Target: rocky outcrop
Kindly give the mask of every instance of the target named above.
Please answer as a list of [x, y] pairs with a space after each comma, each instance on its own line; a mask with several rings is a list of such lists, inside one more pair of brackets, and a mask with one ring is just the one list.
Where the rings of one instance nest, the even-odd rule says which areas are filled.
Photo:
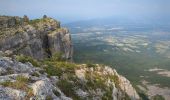
[[[132, 100], [136, 100], [140, 99], [139, 96], [136, 91], [132, 86], [130, 82], [124, 77], [120, 75], [113, 69], [107, 66], [102, 66], [97, 64], [95, 67], [91, 67], [91, 68], [86, 67], [86, 65], [80, 65], [85, 67], [82, 67], [82, 68], [75, 71], [76, 75], [82, 82], [87, 83], [89, 82], [87, 81], [91, 81], [95, 82], [95, 80], [98, 81], [105, 83], [103, 85], [104, 91], [100, 86], [95, 89], [97, 90], [83, 91], [77, 90], [78, 95], [80, 95], [84, 96], [93, 94], [94, 97], [92, 97], [96, 99], [95, 100], [99, 98], [99, 100], [104, 97], [107, 92], [109, 91], [111, 92], [111, 98], [108, 98], [107, 99], [108, 95], [106, 95], [107, 100], [108, 99], [111, 100], [112, 97], [113, 100], [121, 100], [126, 99], [128, 98]], [[90, 76], [87, 77], [87, 73], [90, 73]], [[108, 86], [111, 90], [107, 90]], [[98, 85], [94, 83], [94, 85], [95, 85], [97, 86]]]
[[16, 22], [19, 22], [20, 18], [18, 17], [2, 16], [0, 16], [0, 26], [1, 30], [3, 28], [16, 27], [14, 26], [18, 23]]
[[[41, 100], [78, 100], [115, 100], [125, 100], [129, 99], [134, 100], [138, 100], [140, 99], [138, 95], [135, 90], [127, 79], [120, 75], [113, 69], [107, 66], [95, 65], [89, 65], [83, 64], [71, 66], [73, 64], [66, 62], [68, 63], [61, 63], [65, 66], [61, 67], [60, 66], [61, 62], [56, 63], [57, 66], [53, 66], [57, 69], [52, 69], [52, 71], [56, 70], [58, 74], [54, 73], [56, 75], [54, 76], [50, 74], [53, 72], [50, 72], [45, 68], [46, 64], [41, 64], [41, 66], [37, 67], [33, 66], [30, 62], [21, 63], [16, 60], [15, 57], [11, 58], [1, 56], [0, 59], [0, 92], [0, 98], [4, 100], [23, 100], [28, 99], [32, 100], [36, 99]], [[51, 62], [52, 64], [55, 62]]]
[[[26, 16], [23, 18], [18, 17], [0, 16], [0, 99], [5, 100], [130, 100], [138, 100], [140, 99], [136, 91], [132, 86], [130, 82], [124, 77], [120, 75], [113, 69], [107, 66], [96, 64], [77, 64], [70, 62], [64, 62], [63, 59], [68, 60], [72, 60], [72, 56], [73, 50], [72, 46], [71, 37], [68, 29], [60, 27], [60, 22], [57, 21], [44, 15], [42, 19], [31, 20]], [[57, 54], [61, 54], [61, 58], [55, 55]]]
[[23, 100], [27, 99], [34, 100], [36, 99], [41, 100], [46, 100], [47, 98], [51, 98], [57, 100], [71, 100], [71, 98], [66, 97], [60, 90], [60, 89], [55, 86], [56, 83], [58, 79], [56, 78], [58, 77], [48, 78], [46, 73], [41, 74], [43, 71], [43, 69], [34, 67], [31, 63], [22, 63], [7, 57], [0, 57], [0, 75], [1, 73], [0, 80], [0, 98], [3, 100]]
[[60, 22], [57, 21], [51, 18], [45, 17], [41, 19], [29, 20], [27, 16], [24, 16], [24, 18], [16, 17], [4, 16], [0, 16], [0, 50], [10, 55], [17, 54], [22, 54], [33, 57], [40, 60], [51, 57], [55, 54], [57, 53], [61, 53], [63, 58], [68, 60], [72, 60], [72, 55], [73, 51], [70, 33], [69, 33], [68, 29], [60, 27]]

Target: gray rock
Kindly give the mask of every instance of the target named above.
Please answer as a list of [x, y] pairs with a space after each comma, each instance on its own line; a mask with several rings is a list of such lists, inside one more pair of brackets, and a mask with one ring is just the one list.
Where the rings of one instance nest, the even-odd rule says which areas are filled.
[[71, 39], [70, 33], [66, 33], [69, 32], [65, 29], [62, 29], [64, 30], [57, 32], [59, 31], [55, 31], [49, 34], [48, 33], [49, 47], [50, 51], [51, 49], [51, 54], [53, 55], [57, 53], [58, 52], [65, 54], [62, 56], [67, 59], [71, 59], [70, 60], [72, 59], [72, 55], [73, 51]]
[[[113, 100], [122, 100], [125, 96], [125, 92], [131, 100], [140, 100], [139, 96], [136, 91], [132, 86], [130, 82], [125, 78], [117, 73], [116, 70], [113, 69], [109, 67], [105, 66], [96, 65], [96, 67], [94, 68], [90, 68], [83, 64], [84, 65], [79, 65], [78, 64], [79, 68], [75, 69], [75, 76], [70, 76], [75, 78], [76, 78], [76, 83], [73, 82], [75, 81], [69, 81], [73, 86], [74, 84], [74, 88], [72, 88], [72, 92], [76, 94], [79, 97], [83, 99], [101, 100], [103, 96], [104, 95], [109, 91], [110, 95], [112, 96]], [[48, 97], [52, 98], [54, 100], [73, 100], [69, 97], [67, 97], [64, 93], [67, 91], [62, 91], [63, 89], [59, 86], [58, 88], [57, 83], [64, 79], [69, 80], [66, 78], [61, 78], [68, 75], [65, 72], [62, 77], [54, 76], [47, 77], [47, 75], [44, 71], [44, 73], [40, 73], [39, 71], [43, 70], [41, 66], [40, 68], [35, 67], [30, 63], [24, 63], [18, 62], [14, 59], [13, 59], [6, 57], [0, 57], [0, 72], [4, 74], [0, 76], [0, 83], [6, 82], [8, 81], [12, 82], [16, 82], [18, 76], [22, 76], [30, 80], [26, 83], [26, 87], [28, 87], [32, 89], [33, 95], [34, 96], [28, 97], [33, 100], [36, 99], [40, 100], [44, 100]], [[27, 94], [28, 94], [25, 90], [15, 89], [11, 88], [10, 86], [4, 87], [4, 85], [0, 84], [0, 98], [2, 98], [5, 100], [11, 100], [14, 98], [18, 100], [22, 100], [25, 99]], [[98, 82], [97, 87], [99, 84], [99, 87], [91, 88], [92, 87], [86, 84], [89, 82], [95, 82], [96, 78], [96, 76], [101, 79], [97, 79], [99, 80], [103, 80], [101, 84], [105, 88], [103, 89]], [[119, 81], [119, 84], [112, 80], [111, 80], [114, 75], [116, 75]], [[13, 73], [9, 73], [9, 69], [13, 71]], [[87, 74], [91, 74], [90, 75], [88, 79]], [[79, 85], [76, 84], [78, 81]], [[99, 77], [100, 75], [104, 77]], [[87, 87], [85, 88], [82, 87]]]
[[[72, 60], [73, 49], [72, 47], [71, 36], [68, 30], [68, 29], [60, 27], [60, 22], [57, 21], [51, 18], [38, 19], [40, 20], [36, 22], [35, 22], [27, 20], [27, 24], [17, 24], [16, 26], [17, 21], [23, 20], [21, 19], [23, 18], [4, 16], [0, 16], [0, 34], [3, 34], [1, 35], [0, 36], [0, 50], [4, 52], [6, 51], [6, 54], [10, 55], [17, 54], [22, 54], [33, 57], [39, 60], [41, 60], [52, 56], [57, 53], [62, 53], [64, 58], [68, 60]], [[24, 19], [28, 19], [26, 18], [24, 17]]]
[[37, 100], [38, 99], [45, 100], [47, 96], [50, 96], [54, 98], [55, 97], [56, 97], [53, 92], [53, 88], [54, 88], [50, 81], [48, 80], [50, 79], [45, 78], [47, 79], [40, 80], [32, 84], [32, 87], [34, 95], [36, 95]]
[[133, 100], [140, 99], [140, 98], [136, 91], [132, 86], [129, 80], [128, 80], [124, 77], [120, 75], [119, 76], [120, 84], [120, 88], [127, 93], [128, 96]]
[[78, 89], [76, 92], [76, 94], [82, 98], [84, 98], [88, 97], [89, 94], [81, 89]]
[[[7, 57], [0, 57], [0, 73], [4, 73], [1, 75], [0, 75], [0, 100], [25, 100], [27, 95], [27, 91], [19, 89], [13, 89], [13, 88], [9, 86], [5, 87], [2, 85], [1, 84], [2, 83], [9, 81], [10, 82], [16, 82], [18, 76], [22, 76], [30, 80], [26, 84], [26, 86], [33, 90], [33, 96], [28, 98], [33, 100], [36, 99], [41, 100], [45, 100], [47, 96], [49, 96], [55, 100], [73, 100], [70, 98], [65, 96], [59, 88], [55, 86], [56, 82], [58, 81], [58, 77], [56, 76], [51, 76], [51, 78], [48, 78], [46, 73], [40, 73], [39, 71], [43, 70], [43, 69], [35, 67], [30, 63], [22, 63]], [[8, 69], [13, 70], [14, 73], [10, 73]], [[55, 91], [59, 93], [59, 95], [55, 95], [54, 92]], [[36, 76], [34, 75], [36, 72]]]
[[13, 27], [17, 24], [20, 19], [19, 17], [5, 16], [0, 16], [0, 28], [4, 28]]
[[0, 86], [0, 96], [1, 100], [23, 100], [25, 98], [26, 94], [26, 92], [19, 90], [14, 89], [6, 87], [4, 87]]

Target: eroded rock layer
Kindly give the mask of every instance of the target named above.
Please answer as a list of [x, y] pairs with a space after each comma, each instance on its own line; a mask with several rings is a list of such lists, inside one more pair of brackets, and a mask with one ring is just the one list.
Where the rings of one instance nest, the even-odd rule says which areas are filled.
[[57, 53], [61, 53], [63, 58], [70, 60], [72, 59], [72, 55], [73, 51], [70, 33], [69, 33], [68, 29], [60, 27], [60, 22], [57, 21], [51, 18], [46, 17], [41, 19], [30, 20], [26, 17], [22, 18], [18, 17], [2, 16], [0, 16], [0, 50], [5, 52], [9, 54], [9, 55], [16, 54], [23, 54], [29, 56], [31, 56], [37, 59], [41, 60], [45, 58], [50, 57]]

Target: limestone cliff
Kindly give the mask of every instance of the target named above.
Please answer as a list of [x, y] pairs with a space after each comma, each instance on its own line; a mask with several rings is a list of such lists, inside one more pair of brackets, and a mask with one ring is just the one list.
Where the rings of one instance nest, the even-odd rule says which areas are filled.
[[68, 29], [60, 27], [60, 22], [46, 16], [41, 19], [31, 20], [26, 16], [23, 18], [17, 17], [1, 16], [0, 19], [0, 99], [5, 100], [130, 100], [139, 100], [140, 98], [136, 91], [132, 86], [130, 82], [124, 77], [118, 74], [115, 70], [110, 67], [104, 65], [94, 64], [76, 64], [72, 62], [68, 62], [67, 60], [72, 60], [72, 53], [73, 51], [70, 33], [69, 33]]
[[3, 100], [138, 100], [140, 99], [137, 93], [130, 83], [127, 79], [120, 75], [113, 69], [107, 66], [100, 65], [96, 64], [77, 64], [66, 62], [57, 61], [51, 60], [47, 60], [43, 62], [38, 62], [35, 60], [30, 58], [18, 56], [12, 58], [0, 56], [0, 94], [0, 98]]
[[60, 27], [60, 22], [57, 21], [51, 18], [45, 17], [41, 19], [29, 20], [29, 18], [25, 16], [23, 17], [25, 18], [16, 17], [4, 16], [0, 16], [0, 50], [5, 52], [9, 54], [9, 55], [18, 54], [23, 54], [29, 56], [31, 56], [37, 59], [41, 60], [48, 57], [48, 58], [56, 54], [57, 53], [61, 53], [64, 59], [71, 60], [72, 60], [72, 55], [73, 51], [70, 33], [69, 33], [68, 29]]

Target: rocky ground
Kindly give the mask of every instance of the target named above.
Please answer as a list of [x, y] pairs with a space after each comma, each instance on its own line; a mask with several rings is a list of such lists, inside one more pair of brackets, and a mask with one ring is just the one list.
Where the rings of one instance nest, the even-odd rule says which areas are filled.
[[[29, 99], [33, 100], [36, 99], [40, 100], [44, 100], [48, 98], [54, 98], [60, 100], [58, 99], [70, 100], [60, 91], [61, 90], [53, 85], [54, 82], [54, 85], [57, 80], [57, 76], [56, 76], [49, 78], [48, 78], [46, 73], [42, 74], [43, 70], [41, 68], [37, 68], [35, 67], [30, 63], [29, 62], [24, 64], [25, 63], [18, 62], [7, 57], [2, 57], [4, 58], [0, 58], [0, 75], [1, 73], [0, 80], [0, 85], [1, 83], [0, 89], [1, 93], [0, 94], [0, 98], [4, 100], [20, 100]], [[56, 94], [54, 93], [56, 93], [61, 96], [56, 96]]]
[[82, 100], [86, 99], [87, 100], [91, 99], [96, 100], [111, 100], [111, 99], [115, 100], [130, 99], [134, 100], [139, 99], [139, 97], [135, 90], [127, 79], [120, 75], [113, 69], [107, 66], [88, 64], [84, 64], [78, 65], [71, 63], [58, 61], [58, 62], [50, 60], [44, 62], [38, 67], [31, 65], [35, 63], [33, 59], [31, 63], [25, 61], [29, 61], [26, 59], [16, 57], [18, 59], [8, 57], [4, 57], [0, 56], [0, 73], [1, 74], [0, 79], [0, 98], [4, 100], [22, 100], [26, 99], [35, 100], [35, 99], [42, 100], [78, 100]]

